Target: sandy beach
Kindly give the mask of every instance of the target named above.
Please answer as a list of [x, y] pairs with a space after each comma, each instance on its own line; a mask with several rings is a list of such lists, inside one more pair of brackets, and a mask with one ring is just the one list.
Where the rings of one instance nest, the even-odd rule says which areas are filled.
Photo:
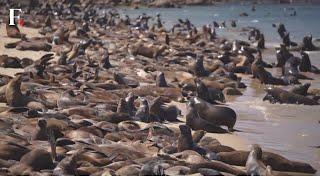
[[[8, 49], [4, 47], [4, 44], [14, 42], [17, 40], [15, 39], [9, 38], [6, 36], [5, 29], [5, 25], [1, 23], [0, 30], [0, 39], [1, 37], [0, 46], [0, 53], [15, 57], [23, 58], [25, 57], [33, 59], [38, 59], [42, 56], [49, 52], [39, 51], [40, 52], [32, 51], [21, 51], [14, 49]], [[249, 143], [248, 145], [245, 139], [233, 134], [223, 134], [207, 133], [206, 136], [213, 137], [215, 138], [223, 144], [235, 148], [233, 149], [242, 150], [248, 150], [249, 148]], [[28, 37], [41, 37], [42, 35], [38, 33], [38, 29], [29, 28], [25, 27], [20, 27], [21, 32], [27, 34]], [[23, 69], [11, 68], [4, 68], [0, 67], [0, 70], [1, 74], [12, 76], [16, 73], [23, 72]], [[172, 103], [178, 105], [182, 112], [182, 115], [185, 116], [185, 113], [186, 109], [185, 104], [177, 103]], [[168, 124], [168, 126], [173, 128], [177, 130], [179, 125], [180, 124]], [[181, 118], [180, 120], [184, 122], [185, 122], [185, 118]], [[5, 106], [5, 104], [1, 102], [0, 106]]]

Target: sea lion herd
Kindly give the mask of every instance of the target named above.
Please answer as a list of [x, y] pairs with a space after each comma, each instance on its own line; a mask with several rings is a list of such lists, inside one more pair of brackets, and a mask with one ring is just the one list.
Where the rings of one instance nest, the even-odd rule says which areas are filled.
[[[319, 94], [315, 91], [308, 91], [310, 83], [297, 86], [287, 91], [278, 86], [300, 84], [300, 79], [310, 79], [304, 72], [319, 73], [319, 69], [313, 66], [306, 51], [318, 49], [312, 44], [312, 36], [306, 36], [301, 44], [292, 43], [283, 24], [275, 25], [284, 43], [276, 52], [277, 62], [269, 64], [264, 61], [262, 55], [265, 48], [263, 33], [256, 28], [249, 32], [249, 41], [230, 41], [216, 35], [215, 28], [218, 23], [203, 26], [201, 31], [187, 19], [178, 21], [170, 30], [165, 28], [159, 13], [155, 18], [142, 13], [138, 18], [121, 15], [116, 9], [82, 0], [80, 1], [67, 1], [41, 2], [35, 7], [23, 7], [25, 26], [29, 28], [36, 28], [41, 35], [37, 37], [29, 37], [28, 33], [23, 34], [19, 26], [9, 26], [4, 12], [7, 7], [13, 6], [10, 1], [1, 2], [1, 17], [7, 33], [2, 35], [17, 40], [4, 45], [6, 49], [14, 48], [19, 51], [43, 51], [48, 52], [43, 56], [32, 59], [7, 56], [4, 52], [0, 54], [0, 66], [4, 68], [19, 68], [25, 70], [12, 77], [1, 74], [0, 102], [7, 105], [0, 108], [0, 175], [193, 175], [287, 175], [278, 171], [312, 173], [316, 173], [315, 169], [307, 163], [292, 161], [277, 154], [265, 151], [257, 144], [253, 144], [250, 151], [240, 151], [224, 145], [214, 138], [205, 135], [211, 133], [231, 133], [236, 130], [237, 112], [225, 104], [227, 95], [239, 95], [246, 86], [238, 74], [252, 74], [261, 84], [276, 85], [265, 89], [267, 94], [263, 99], [275, 103], [287, 103], [311, 105], [319, 105]], [[266, 68], [281, 68], [282, 77], [273, 76]], [[185, 104], [187, 108], [185, 116], [175, 103]], [[289, 51], [301, 51], [301, 58]], [[177, 124], [178, 128], [172, 128], [170, 124]], [[232, 22], [231, 28], [236, 28], [236, 23]]]

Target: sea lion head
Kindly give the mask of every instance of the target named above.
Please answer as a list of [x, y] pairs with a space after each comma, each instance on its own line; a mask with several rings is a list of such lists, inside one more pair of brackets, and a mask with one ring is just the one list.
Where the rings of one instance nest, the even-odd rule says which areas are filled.
[[185, 125], [179, 125], [180, 133], [183, 135], [190, 135], [191, 137], [191, 130], [189, 126]]
[[37, 124], [40, 129], [45, 129], [47, 126], [47, 121], [44, 119], [39, 119]]
[[252, 146], [251, 144], [251, 153], [254, 154], [252, 155], [256, 157], [256, 159], [261, 160], [262, 158], [262, 151], [261, 147], [257, 144], [253, 144]]

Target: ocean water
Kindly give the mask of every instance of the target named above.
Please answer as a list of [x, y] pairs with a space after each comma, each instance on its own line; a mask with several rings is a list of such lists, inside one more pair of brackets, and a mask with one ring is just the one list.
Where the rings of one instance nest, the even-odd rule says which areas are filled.
[[[238, 120], [235, 128], [241, 131], [236, 134], [247, 139], [251, 143], [257, 143], [261, 145], [263, 149], [278, 153], [292, 160], [304, 161], [310, 163], [318, 170], [317, 175], [320, 175], [320, 149], [314, 146], [320, 146], [320, 106], [314, 106], [275, 104], [261, 101], [265, 94], [264, 90], [265, 86], [260, 84], [257, 80], [253, 80], [250, 75], [241, 75], [245, 83], [248, 87], [243, 91], [243, 96], [228, 98], [228, 105], [234, 109], [238, 115]], [[170, 28], [173, 24], [177, 23], [178, 18], [183, 19], [187, 18], [198, 27], [215, 21], [219, 22], [226, 21], [228, 28], [222, 29], [218, 29], [217, 34], [232, 39], [246, 39], [247, 35], [238, 31], [243, 27], [258, 27], [265, 35], [266, 43], [268, 49], [263, 52], [263, 56], [264, 60], [270, 63], [275, 61], [275, 53], [274, 46], [278, 46], [281, 41], [277, 33], [276, 29], [272, 27], [272, 23], [283, 23], [294, 41], [301, 42], [304, 35], [311, 33], [315, 39], [320, 37], [320, 5], [304, 4], [274, 4], [256, 5], [256, 12], [251, 12], [251, 5], [231, 4], [224, 5], [184, 7], [180, 9], [151, 8], [149, 9], [119, 9], [123, 13], [135, 17], [143, 13], [154, 16], [158, 13], [160, 13], [166, 27]], [[309, 52], [310, 57], [312, 64], [320, 68], [320, 52]], [[311, 88], [320, 88], [320, 75], [310, 74], [307, 75], [315, 79], [311, 81]], [[237, 20], [238, 28], [230, 28], [230, 20]], [[268, 70], [275, 75], [279, 75], [280, 70], [274, 68]], [[250, 15], [246, 17], [239, 17], [239, 13], [247, 12]], [[289, 16], [293, 12], [292, 8], [296, 10], [297, 16]], [[290, 86], [282, 88], [288, 89]]]
[[[230, 28], [230, 20], [236, 20], [239, 27], [244, 27], [253, 26], [259, 28], [265, 35], [266, 41], [281, 41], [277, 34], [275, 34], [276, 30], [272, 27], [272, 23], [284, 23], [287, 29], [291, 34], [292, 39], [301, 41], [303, 36], [308, 33], [310, 33], [315, 37], [320, 38], [320, 23], [319, 19], [320, 15], [320, 4], [270, 4], [256, 5], [256, 11], [251, 11], [251, 5], [231, 4], [223, 4], [225, 5], [207, 6], [187, 6], [180, 9], [174, 8], [152, 8], [130, 9], [119, 9], [125, 14], [127, 14], [133, 17], [137, 17], [142, 13], [154, 16], [158, 13], [160, 13], [166, 27], [172, 27], [172, 25], [178, 22], [177, 19], [184, 19], [188, 18], [193, 24], [199, 27], [203, 25], [212, 23], [214, 21], [220, 22], [225, 21]], [[240, 17], [239, 14], [244, 12], [248, 13], [249, 16], [245, 17]], [[298, 16], [290, 16], [293, 12], [292, 8], [296, 10]], [[222, 34], [226, 33], [226, 29], [217, 30]]]

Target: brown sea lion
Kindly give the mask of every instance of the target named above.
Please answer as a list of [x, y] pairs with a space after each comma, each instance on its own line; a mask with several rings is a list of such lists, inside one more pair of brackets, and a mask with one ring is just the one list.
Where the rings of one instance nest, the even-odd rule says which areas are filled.
[[6, 32], [8, 37], [13, 38], [21, 38], [22, 35], [17, 25], [9, 25], [7, 22], [6, 25]]
[[227, 133], [228, 131], [223, 129], [216, 125], [200, 117], [200, 116], [195, 107], [195, 103], [194, 102], [190, 100], [187, 104], [186, 124], [187, 125], [194, 130], [203, 130], [212, 133]]
[[19, 161], [21, 157], [30, 151], [29, 149], [21, 145], [17, 144], [13, 142], [1, 142], [0, 145], [0, 158], [6, 160], [15, 160]]
[[236, 122], [237, 116], [234, 110], [228, 107], [224, 106], [217, 105], [213, 105], [197, 97], [193, 97], [189, 100], [192, 102], [191, 105], [194, 104], [195, 111], [196, 111], [201, 118], [217, 126], [227, 126], [229, 131], [233, 131], [233, 128]]
[[226, 172], [235, 175], [246, 175], [246, 172], [243, 171], [230, 165], [223, 162], [212, 160], [213, 161], [197, 164], [192, 165], [190, 170], [189, 174], [194, 174], [192, 173], [198, 172], [198, 169], [203, 168], [207, 168], [216, 170], [222, 172]]
[[23, 94], [22, 93], [20, 88], [22, 80], [22, 76], [20, 75], [18, 75], [14, 77], [7, 85], [5, 94], [7, 103], [9, 106], [16, 107], [24, 107], [26, 106], [33, 109], [41, 109], [39, 110], [45, 109], [45, 106], [43, 104], [36, 101], [32, 98]]
[[32, 171], [38, 171], [46, 169], [52, 169], [54, 166], [51, 156], [51, 153], [50, 153], [43, 149], [34, 149], [26, 154], [21, 158], [19, 163], [11, 167], [10, 167], [9, 171], [14, 175], [31, 175]]
[[225, 102], [225, 98], [221, 90], [213, 88], [209, 88], [199, 79], [195, 79], [196, 88], [197, 96], [198, 97], [212, 104], [217, 104], [217, 102], [215, 101]]
[[23, 41], [18, 43], [16, 47], [17, 50], [26, 51], [26, 50], [37, 51], [50, 51], [52, 47], [51, 45], [46, 42], [45, 42], [42, 40], [37, 40], [33, 41]]
[[263, 101], [270, 100], [268, 101], [272, 103], [276, 103], [278, 102], [282, 104], [282, 103], [293, 104], [315, 105], [319, 105], [320, 104], [316, 101], [307, 97], [284, 90], [279, 88], [273, 87], [268, 87], [265, 91], [268, 93], [266, 95], [263, 99]]
[[178, 152], [182, 152], [186, 150], [193, 150], [197, 152], [202, 155], [206, 154], [206, 151], [203, 149], [197, 146], [193, 141], [193, 139], [191, 133], [191, 128], [186, 125], [181, 125], [179, 126], [180, 132], [180, 134], [178, 138], [178, 144], [177, 149], [178, 147]]
[[[262, 161], [263, 163], [271, 166], [273, 170], [279, 171], [298, 172], [310, 173], [314, 173], [318, 170], [316, 170], [310, 165], [309, 164], [295, 161], [291, 161], [280, 155], [270, 152], [263, 151], [262, 154]], [[224, 152], [218, 153], [219, 160], [228, 164], [232, 165], [241, 166], [245, 166], [247, 160], [250, 152], [246, 151], [233, 151], [231, 152]]]

